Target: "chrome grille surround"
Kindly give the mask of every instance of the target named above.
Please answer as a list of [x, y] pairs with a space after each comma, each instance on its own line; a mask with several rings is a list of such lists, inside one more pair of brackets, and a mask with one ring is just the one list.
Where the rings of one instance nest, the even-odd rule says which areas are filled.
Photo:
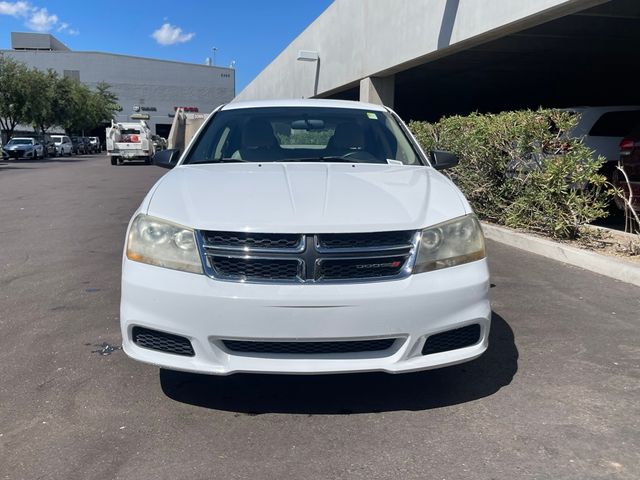
[[[287, 240], [286, 247], [274, 249], [273, 245], [282, 244], [277, 238], [279, 234], [263, 233], [235, 234], [231, 232], [223, 232], [227, 237], [243, 238], [236, 246], [226, 241], [218, 245], [210, 241], [220, 237], [216, 231], [196, 231], [196, 237], [205, 273], [216, 280], [249, 283], [310, 284], [375, 282], [405, 278], [411, 274], [420, 238], [420, 231], [331, 234], [296, 234], [300, 240], [294, 242], [291, 234], [281, 234]], [[236, 275], [220, 266], [236, 265]], [[390, 244], [389, 237], [402, 240], [402, 244]], [[376, 235], [387, 240], [375, 245]], [[332, 242], [322, 242], [326, 236], [331, 236]], [[297, 262], [297, 269], [294, 275], [293, 262]], [[263, 242], [260, 238], [268, 238], [268, 242]]]

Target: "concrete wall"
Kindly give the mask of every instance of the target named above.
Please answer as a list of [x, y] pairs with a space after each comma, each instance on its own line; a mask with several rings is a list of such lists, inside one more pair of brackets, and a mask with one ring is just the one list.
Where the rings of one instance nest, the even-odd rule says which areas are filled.
[[[295, 98], [325, 95], [358, 85], [359, 81], [370, 76], [384, 76], [480, 43], [607, 1], [606, 0], [336, 0], [331, 5], [237, 96], [237, 100], [272, 98]], [[296, 61], [298, 50], [310, 50], [319, 52], [320, 63]]]
[[123, 109], [118, 116], [118, 121], [127, 121], [134, 112], [134, 106], [155, 107], [156, 111], [139, 111], [152, 117], [147, 121], [155, 133], [155, 124], [170, 125], [175, 106], [191, 106], [198, 107], [199, 111], [208, 113], [223, 103], [229, 102], [234, 96], [235, 81], [233, 69], [103, 53], [97, 52], [63, 51], [26, 51], [2, 50], [0, 53], [10, 56], [32, 67], [43, 69], [52, 69], [63, 75], [65, 71], [78, 71], [80, 81], [92, 87], [103, 81], [110, 84]]

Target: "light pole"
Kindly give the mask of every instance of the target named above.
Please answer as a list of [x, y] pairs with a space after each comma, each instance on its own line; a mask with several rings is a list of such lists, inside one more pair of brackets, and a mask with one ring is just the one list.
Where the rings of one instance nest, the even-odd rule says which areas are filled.
[[217, 65], [216, 64], [216, 57], [217, 47], [213, 47], [212, 49], [213, 55], [212, 59], [213, 63], [213, 66]]

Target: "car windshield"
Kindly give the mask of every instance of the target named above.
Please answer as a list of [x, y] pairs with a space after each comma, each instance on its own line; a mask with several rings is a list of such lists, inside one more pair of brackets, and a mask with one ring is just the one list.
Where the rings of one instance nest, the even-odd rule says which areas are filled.
[[240, 162], [299, 162], [314, 161], [422, 165], [420, 157], [395, 118], [389, 112], [344, 108], [310, 107], [264, 107], [223, 110], [217, 113], [207, 125], [185, 159], [185, 164], [197, 164], [235, 161]]
[[52, 137], [53, 142], [57, 144], [60, 143], [62, 143], [62, 138], [60, 137]]
[[8, 143], [8, 145], [28, 145], [32, 144], [32, 140], [30, 139], [11, 139]]

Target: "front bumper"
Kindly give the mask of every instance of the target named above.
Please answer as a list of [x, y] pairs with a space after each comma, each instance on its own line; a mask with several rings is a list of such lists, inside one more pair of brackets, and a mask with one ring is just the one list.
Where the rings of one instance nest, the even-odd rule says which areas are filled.
[[8, 158], [17, 158], [15, 159], [24, 158], [29, 158], [33, 156], [33, 151], [21, 150], [15, 149], [17, 150], [5, 150], [5, 152]]
[[[123, 264], [121, 312], [121, 326], [124, 352], [133, 359], [171, 369], [221, 375], [240, 372], [306, 374], [381, 371], [395, 373], [424, 370], [468, 361], [481, 355], [487, 349], [491, 311], [488, 298], [489, 276], [486, 260], [432, 272], [409, 276], [403, 280], [353, 284], [285, 285], [242, 284], [214, 280], [206, 276], [175, 271], [130, 261], [125, 258]], [[391, 349], [381, 352], [366, 352], [339, 354], [253, 354], [233, 352], [223, 347], [222, 340], [276, 341], [334, 341], [380, 339], [397, 338]], [[195, 355], [187, 357], [144, 348], [133, 342], [132, 329], [136, 326], [182, 336], [191, 342]], [[480, 324], [480, 340], [472, 346], [422, 356], [422, 348], [427, 336], [472, 324]]]

